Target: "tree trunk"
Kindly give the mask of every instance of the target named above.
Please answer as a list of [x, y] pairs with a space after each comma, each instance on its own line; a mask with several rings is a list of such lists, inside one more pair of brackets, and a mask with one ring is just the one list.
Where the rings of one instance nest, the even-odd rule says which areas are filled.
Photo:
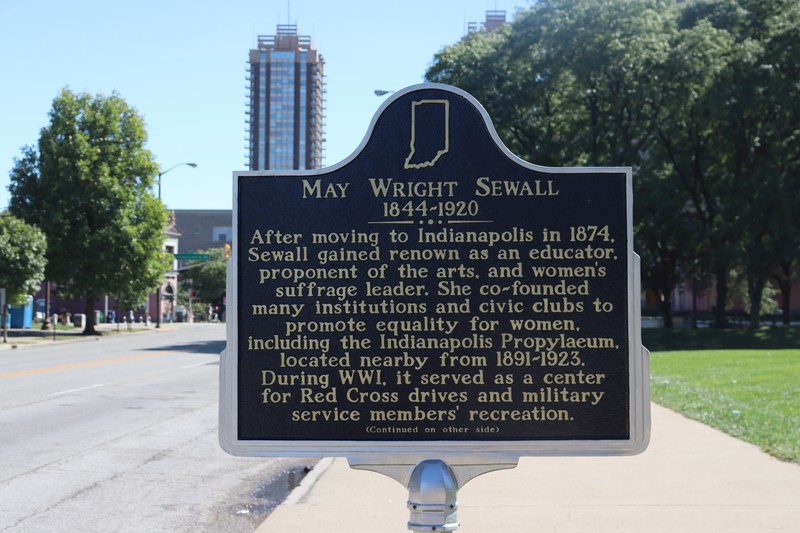
[[754, 330], [759, 328], [760, 326], [761, 299], [765, 283], [763, 279], [754, 275], [748, 275], [748, 293], [750, 300], [749, 329]]
[[82, 335], [97, 335], [97, 332], [95, 328], [95, 319], [94, 306], [96, 298], [93, 294], [86, 296], [86, 305], [85, 312], [86, 316], [85, 327]]
[[782, 323], [786, 326], [790, 325], [791, 317], [791, 299], [792, 277], [792, 261], [784, 261], [781, 266], [781, 275], [777, 277], [781, 295]]
[[673, 318], [671, 296], [671, 291], [663, 293], [662, 304], [662, 314], [664, 321], [664, 328], [673, 328]]
[[791, 320], [791, 299], [790, 299], [792, 283], [790, 278], [781, 279], [780, 287], [782, 298], [781, 306], [782, 308], [782, 324], [789, 327]]
[[727, 280], [728, 276], [727, 266], [718, 270], [715, 275], [716, 281], [716, 297], [715, 320], [714, 326], [717, 328], [726, 328], [728, 325], [726, 315], [726, 309], [728, 290]]

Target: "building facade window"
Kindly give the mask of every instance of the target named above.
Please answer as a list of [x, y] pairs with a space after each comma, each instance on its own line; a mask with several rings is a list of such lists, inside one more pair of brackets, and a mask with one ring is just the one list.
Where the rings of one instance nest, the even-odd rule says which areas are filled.
[[212, 230], [212, 240], [216, 242], [221, 242], [223, 243], [231, 241], [232, 233], [232, 226], [225, 227], [215, 226]]

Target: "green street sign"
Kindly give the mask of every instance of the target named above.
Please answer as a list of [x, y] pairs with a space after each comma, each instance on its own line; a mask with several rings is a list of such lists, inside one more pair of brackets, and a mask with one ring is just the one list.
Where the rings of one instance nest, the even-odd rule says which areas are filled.
[[179, 253], [174, 255], [175, 259], [180, 261], [197, 260], [210, 260], [211, 256], [210, 254], [188, 253]]

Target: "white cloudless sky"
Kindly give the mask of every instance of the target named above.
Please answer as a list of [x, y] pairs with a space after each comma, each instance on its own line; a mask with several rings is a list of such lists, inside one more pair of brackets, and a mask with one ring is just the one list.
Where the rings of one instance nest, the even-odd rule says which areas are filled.
[[53, 100], [62, 88], [108, 95], [115, 91], [144, 117], [149, 137], [148, 145], [162, 170], [183, 162], [196, 162], [198, 167], [180, 166], [163, 176], [162, 197], [169, 209], [231, 209], [232, 171], [246, 169], [246, 71], [249, 50], [256, 47], [258, 35], [274, 35], [277, 24], [297, 24], [300, 35], [309, 35], [325, 60], [327, 84], [324, 165], [332, 165], [347, 157], [358, 147], [382, 99], [374, 95], [374, 89], [395, 90], [423, 82], [423, 76], [438, 51], [464, 37], [469, 22], [483, 22], [487, 10], [505, 10], [509, 22], [518, 8], [528, 7], [529, 0], [224, 0], [110, 0], [0, 0], [0, 211], [9, 204], [9, 172], [24, 145], [36, 145], [41, 128], [46, 126]]

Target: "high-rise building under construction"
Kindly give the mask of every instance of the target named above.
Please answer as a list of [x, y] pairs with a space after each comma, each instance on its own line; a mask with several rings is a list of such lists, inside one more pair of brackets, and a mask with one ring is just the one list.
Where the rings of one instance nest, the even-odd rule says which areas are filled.
[[250, 170], [302, 170], [322, 167], [323, 148], [324, 62], [309, 36], [298, 36], [297, 25], [278, 25], [276, 35], [259, 36], [257, 47], [249, 52], [249, 94], [247, 115], [248, 145], [248, 166]]

